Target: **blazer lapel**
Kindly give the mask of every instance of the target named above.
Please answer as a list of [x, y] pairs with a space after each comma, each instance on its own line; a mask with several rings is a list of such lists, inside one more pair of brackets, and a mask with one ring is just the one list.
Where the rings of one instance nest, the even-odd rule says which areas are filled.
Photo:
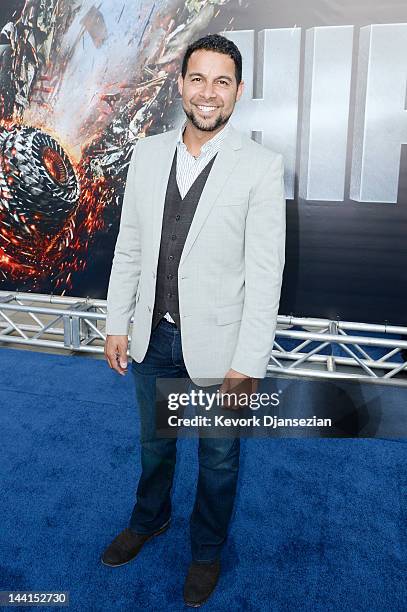
[[236, 165], [239, 157], [238, 151], [241, 147], [241, 134], [230, 125], [230, 130], [227, 136], [223, 142], [214, 162], [200, 197], [184, 246], [181, 256], [179, 266], [183, 263], [201, 230], [205, 221], [211, 210], [226, 181]]
[[151, 161], [153, 169], [153, 182], [154, 180], [152, 207], [153, 207], [152, 248], [153, 261], [156, 263], [158, 261], [162, 227], [163, 214], [168, 181], [176, 145], [179, 129], [175, 129], [166, 133], [166, 138], [159, 141], [160, 145], [154, 153], [154, 157]]

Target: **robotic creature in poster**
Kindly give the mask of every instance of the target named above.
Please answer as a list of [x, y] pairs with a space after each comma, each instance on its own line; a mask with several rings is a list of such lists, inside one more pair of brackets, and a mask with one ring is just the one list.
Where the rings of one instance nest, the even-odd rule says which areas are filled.
[[72, 289], [72, 279], [91, 266], [91, 247], [98, 235], [105, 233], [111, 227], [117, 232], [126, 173], [133, 146], [138, 138], [172, 128], [176, 115], [172, 107], [176, 94], [176, 75], [183, 52], [190, 42], [207, 32], [211, 23], [230, 4], [229, 0], [105, 0], [95, 3], [90, 0], [25, 0], [1, 29], [0, 45], [0, 288], [47, 293], [69, 294]]

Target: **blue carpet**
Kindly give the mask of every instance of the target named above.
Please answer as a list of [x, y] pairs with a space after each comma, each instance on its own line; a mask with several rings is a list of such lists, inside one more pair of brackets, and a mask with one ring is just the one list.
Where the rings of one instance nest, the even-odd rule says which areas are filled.
[[[189, 560], [188, 518], [192, 508], [197, 467], [196, 440], [180, 440], [174, 495], [174, 513], [171, 529], [145, 546], [139, 558], [122, 568], [107, 568], [99, 562], [100, 553], [115, 535], [125, 527], [131, 510], [140, 467], [138, 453], [138, 419], [134, 401], [134, 382], [130, 374], [122, 378], [109, 369], [104, 361], [1, 348], [1, 366], [1, 489], [0, 590], [70, 591], [71, 611], [88, 611], [183, 610], [182, 587]], [[402, 441], [331, 439], [243, 440], [238, 497], [228, 543], [223, 555], [223, 571], [218, 588], [204, 609], [210, 611], [364, 611], [396, 612], [406, 610], [407, 504], [406, 444]]]

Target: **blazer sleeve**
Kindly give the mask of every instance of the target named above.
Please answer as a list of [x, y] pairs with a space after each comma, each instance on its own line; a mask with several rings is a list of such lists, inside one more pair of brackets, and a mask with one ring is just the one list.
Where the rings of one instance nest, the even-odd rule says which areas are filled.
[[285, 257], [286, 215], [286, 204], [284, 194], [284, 165], [282, 155], [276, 153], [265, 172], [251, 191], [245, 229], [245, 297], [238, 339], [231, 364], [231, 368], [243, 374], [257, 378], [265, 377], [274, 342]]
[[115, 248], [107, 295], [106, 335], [128, 335], [130, 323], [134, 310], [141, 268], [141, 253], [140, 232], [136, 207], [136, 181], [135, 183], [137, 153], [140, 146], [136, 143], [132, 153], [128, 169], [121, 214], [119, 232]]

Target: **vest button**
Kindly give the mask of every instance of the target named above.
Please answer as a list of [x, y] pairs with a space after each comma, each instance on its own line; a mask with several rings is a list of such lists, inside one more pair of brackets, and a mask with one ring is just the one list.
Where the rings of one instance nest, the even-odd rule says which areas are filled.
[[174, 256], [173, 255], [169, 255], [168, 259], [171, 260], [175, 259], [174, 258]]
[[177, 236], [176, 235], [172, 235], [171, 238], [173, 241], [176, 240]]
[[172, 296], [172, 293], [168, 293], [167, 296], [169, 298], [173, 297]]
[[172, 274], [168, 274], [167, 276], [168, 277], [166, 278], [171, 280], [173, 277], [173, 275]]
[[180, 216], [178, 213], [175, 218], [177, 222], [178, 221], [180, 220]]

